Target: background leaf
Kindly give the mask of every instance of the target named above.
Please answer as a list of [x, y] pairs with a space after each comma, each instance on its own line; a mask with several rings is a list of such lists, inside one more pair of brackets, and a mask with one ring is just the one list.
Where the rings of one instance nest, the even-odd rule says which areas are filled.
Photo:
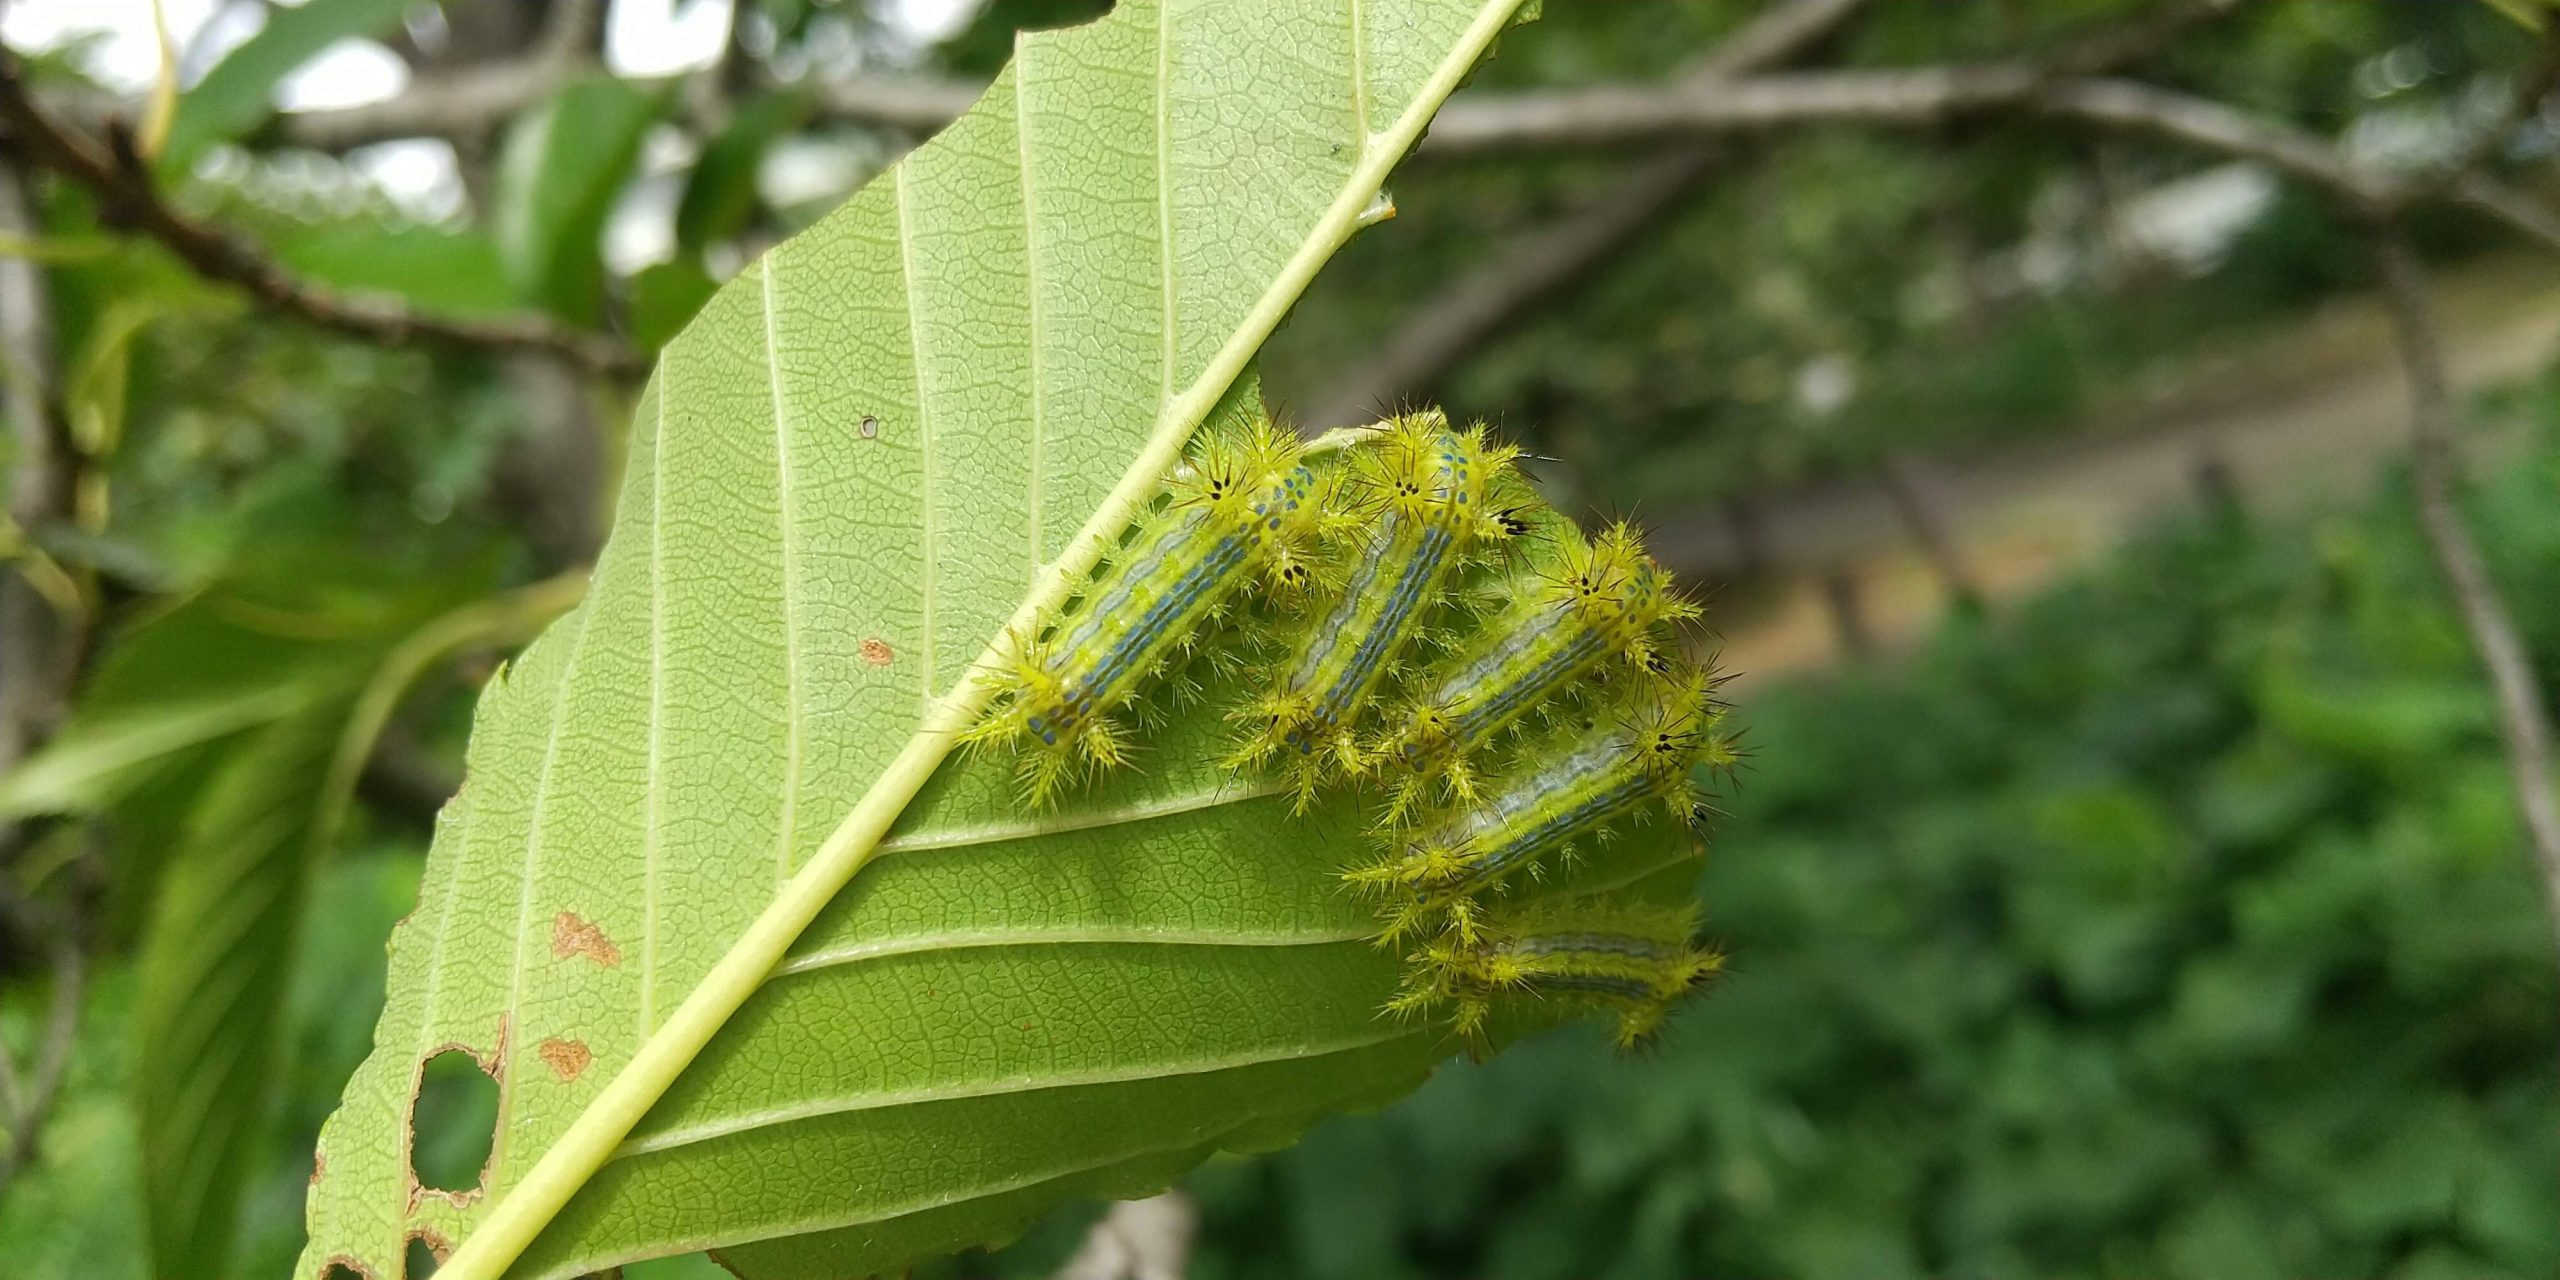
[[693, 318], [716, 290], [718, 283], [690, 259], [681, 259], [652, 265], [636, 274], [631, 283], [629, 310], [634, 334], [643, 345], [652, 348], [661, 347]]
[[392, 29], [415, 0], [306, 0], [303, 4], [267, 6], [264, 26], [215, 64], [195, 86], [181, 96], [160, 160], [164, 173], [182, 173], [205, 147], [244, 136], [274, 113], [274, 87], [286, 76], [340, 40], [376, 35]]
[[803, 91], [785, 90], [749, 102], [701, 151], [678, 204], [674, 221], [679, 257], [697, 259], [707, 245], [735, 235], [748, 224], [760, 202], [757, 180], [762, 163], [772, 143], [804, 125], [814, 113], [815, 97]]
[[611, 77], [597, 76], [575, 82], [510, 125], [500, 154], [492, 216], [500, 261], [520, 300], [579, 323], [593, 324], [600, 312], [603, 274], [601, 236], [606, 219], [637, 158], [642, 141], [664, 102], [663, 93], [646, 92]]
[[[429, 858], [420, 911], [399, 931], [378, 1042], [325, 1133], [301, 1276], [341, 1264], [387, 1271], [412, 1238], [466, 1242], [860, 803], [1054, 560], [1115, 493], [1141, 452], [1180, 442], [1359, 218], [1382, 176], [1511, 13], [1511, 0], [1204, 5], [1131, 2], [1091, 28], [1028, 37], [982, 103], [835, 214], [767, 255], [670, 344], [638, 410], [620, 515], [588, 598], [482, 697], [466, 783]], [[1141, 1192], [1216, 1148], [1275, 1145], [1323, 1111], [1379, 1101], [1419, 1080], [1443, 1047], [1375, 1016], [1397, 973], [1334, 874], [1360, 843], [1344, 814], [1283, 825], [1280, 806], [1208, 768], [1214, 717], [1153, 749], [1148, 767], [1051, 818], [1025, 819], [1002, 760], [942, 771], [857, 881], [508, 1274], [559, 1277], [711, 1244], [751, 1276], [858, 1275], [996, 1234], [1067, 1194]], [[490, 1062], [503, 1099], [489, 1172], [478, 1195], [413, 1194], [405, 1123], [419, 1063], [457, 1045]], [[1628, 843], [1629, 860], [1686, 853]]]
[[494, 242], [485, 234], [420, 226], [386, 227], [340, 225], [313, 227], [276, 242], [277, 258], [306, 277], [345, 289], [394, 293], [426, 309], [453, 314], [498, 313], [511, 309], [518, 300]]
[[136, 1039], [135, 1080], [152, 1251], [160, 1276], [199, 1274], [229, 1255], [242, 1183], [268, 1119], [282, 1002], [305, 892], [316, 857], [314, 779], [324, 775], [343, 726], [344, 704], [323, 703], [260, 729], [226, 752], [201, 789], [161, 881], [156, 907], [139, 959], [132, 1027]]

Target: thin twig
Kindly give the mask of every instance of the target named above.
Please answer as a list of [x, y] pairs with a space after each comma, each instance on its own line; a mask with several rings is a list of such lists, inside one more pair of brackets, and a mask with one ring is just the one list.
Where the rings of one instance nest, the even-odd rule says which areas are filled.
[[646, 372], [647, 356], [609, 337], [571, 329], [531, 316], [486, 320], [464, 320], [427, 314], [390, 298], [344, 294], [296, 277], [257, 249], [223, 229], [179, 213], [159, 193], [148, 164], [135, 154], [126, 134], [111, 126], [103, 146], [61, 122], [31, 98], [16, 58], [0, 50], [0, 132], [26, 158], [87, 188], [99, 203], [102, 221], [156, 240], [205, 279], [236, 286], [265, 307], [339, 333], [385, 345], [429, 344], [484, 351], [545, 353], [594, 372], [633, 379]]
[[[23, 538], [65, 523], [73, 512], [80, 468], [78, 450], [61, 402], [51, 304], [40, 265], [26, 258], [0, 256], [0, 410], [7, 418], [11, 447], [7, 517]], [[48, 736], [67, 703], [86, 619], [66, 614], [15, 567], [0, 567], [0, 773], [6, 773]], [[32, 240], [41, 230], [25, 173], [12, 158], [0, 156], [0, 235]], [[14, 833], [0, 829], [0, 862], [5, 864]]]
[[2492, 685], [2514, 790], [2528, 839], [2540, 871], [2556, 937], [2560, 935], [2560, 797], [2555, 797], [2552, 769], [2553, 726], [2548, 695], [2540, 686], [2526, 648], [2457, 504], [2460, 464], [2455, 437], [2454, 405], [2439, 331], [2422, 269], [2397, 226], [2379, 222], [2371, 241], [2409, 383], [2412, 413], [2412, 477], [2420, 526]]
[[2413, 183], [2358, 167], [2329, 142], [2289, 124], [2259, 117], [2222, 103], [2131, 80], [2088, 77], [2054, 79], [2025, 64], [1984, 64], [1881, 71], [1836, 71], [1765, 75], [1737, 79], [1701, 91], [1608, 86], [1481, 98], [1445, 113], [1434, 133], [1442, 154], [1538, 147], [1585, 148], [1743, 135], [1830, 124], [1907, 128], [1933, 127], [1964, 117], [1993, 114], [2024, 115], [2142, 134], [2268, 165], [2369, 212], [2395, 209], [2415, 200], [2442, 198], [2469, 205], [2546, 245], [2560, 248], [2560, 219], [2478, 171]]
[[[1625, 250], [1717, 172], [1726, 152], [1714, 141], [1691, 141], [1636, 165], [1617, 181], [1554, 222], [1522, 234], [1419, 303], [1370, 360], [1335, 381], [1302, 416], [1307, 428], [1320, 429], [1368, 420], [1402, 399], [1427, 396], [1454, 367], [1525, 314], [1589, 278], [1600, 265]], [[1697, 60], [1667, 93], [1726, 100], [1754, 96], [1752, 75], [1796, 56], [1832, 33], [1862, 7], [1865, 0], [1801, 0], [1769, 10]], [[2149, 56], [2198, 24], [2225, 16], [2248, 0], [2190, 0], [2144, 23], [2106, 32], [2065, 49], [2041, 64], [1997, 69], [2015, 82], [2004, 93], [2051, 79], [2100, 72]], [[1425, 144], [1442, 154], [1463, 150], [1502, 117], [1511, 98], [1460, 96], [1444, 111]], [[1829, 83], [1813, 76], [1762, 77], [1786, 83]]]

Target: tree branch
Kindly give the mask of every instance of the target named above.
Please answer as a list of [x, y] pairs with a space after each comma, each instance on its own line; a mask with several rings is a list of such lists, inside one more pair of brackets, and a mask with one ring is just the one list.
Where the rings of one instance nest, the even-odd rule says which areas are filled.
[[2492, 684], [2517, 804], [2540, 871], [2556, 935], [2560, 935], [2560, 800], [2554, 794], [2550, 703], [2535, 674], [2529, 655], [2457, 504], [2460, 466], [2454, 434], [2454, 410], [2440, 332], [2434, 317], [2422, 269], [2397, 226], [2377, 222], [2372, 244], [2410, 386], [2413, 484], [2421, 529]]
[[32, 1074], [21, 1075], [13, 1056], [0, 1044], [0, 1102], [5, 1102], [8, 1131], [0, 1143], [0, 1197], [4, 1197], [10, 1183], [35, 1159], [46, 1119], [76, 1046], [86, 968], [78, 929], [70, 918], [48, 920], [36, 918], [48, 914], [36, 905], [0, 894], [0, 923], [13, 932], [34, 936], [49, 936], [54, 970], [54, 983], [45, 1030], [35, 1049]]
[[[61, 406], [51, 304], [40, 266], [24, 257], [0, 257], [0, 408], [8, 419], [12, 448], [8, 517], [23, 536], [71, 518], [80, 469], [78, 452]], [[63, 612], [20, 571], [0, 565], [0, 775], [8, 772], [50, 736], [68, 704], [86, 645], [87, 617]], [[0, 885], [0, 934], [51, 935], [56, 982], [48, 1028], [36, 1048], [32, 1076], [22, 1076], [5, 1046], [0, 1046], [0, 1116], [9, 1130], [0, 1143], [0, 1195], [35, 1153], [44, 1123], [76, 1039], [82, 968], [78, 930], [68, 916], [49, 922], [40, 906], [20, 902]], [[32, 240], [42, 227], [24, 174], [12, 157], [0, 154], [0, 236]], [[27, 834], [19, 823], [0, 824], [0, 868], [7, 865]]]
[[1748, 77], [1701, 89], [1596, 88], [1526, 93], [1482, 99], [1445, 113], [1432, 135], [1442, 154], [1534, 147], [1585, 148], [1740, 135], [1827, 124], [1855, 124], [1899, 128], [1935, 127], [1957, 119], [1992, 113], [2021, 114], [2141, 134], [2268, 165], [2370, 212], [2395, 210], [2414, 200], [2440, 198], [2469, 205], [2546, 245], [2560, 248], [2560, 218], [2485, 175], [2471, 172], [2412, 182], [2358, 167], [2327, 141], [2286, 123], [2256, 117], [2221, 103], [2135, 81], [2092, 77], [2056, 78], [2024, 64], [1984, 64], [1885, 71], [1837, 71]]
[[[1318, 430], [1372, 419], [1400, 398], [1426, 394], [1469, 354], [1543, 302], [1587, 278], [1593, 268], [1624, 250], [1694, 193], [1722, 164], [1723, 147], [1705, 142], [1677, 148], [1638, 164], [1552, 224], [1523, 233], [1427, 298], [1400, 324], [1374, 359], [1339, 379], [1301, 419], [1306, 429]], [[1692, 64], [1682, 83], [1701, 87], [1787, 60], [1826, 38], [1870, 0], [1791, 0], [1763, 13]]]
[[[1321, 429], [1369, 420], [1401, 399], [1428, 395], [1466, 356], [1536, 307], [1584, 280], [1672, 211], [1718, 169], [1723, 153], [1716, 143], [1692, 141], [1632, 167], [1618, 181], [1551, 224], [1520, 235], [1423, 301], [1386, 341], [1376, 357], [1343, 377], [1301, 416], [1308, 429]], [[1671, 89], [1634, 92], [1722, 101], [1755, 96], [1753, 79], [1737, 79], [1794, 57], [1834, 32], [1865, 0], [1797, 0], [1771, 9], [1698, 60]], [[2003, 69], [2014, 93], [2053, 77], [2101, 71], [2152, 55], [2187, 29], [2232, 12], [2247, 0], [2192, 0], [2143, 23], [2088, 39], [2038, 66]], [[1517, 98], [1460, 96], [1436, 120], [1424, 148], [1431, 155], [1466, 151], [1477, 137], [1497, 135]], [[1803, 75], [1767, 78], [1784, 83], [1820, 82], [1853, 91], [1835, 95], [1843, 103], [1856, 102], [1859, 88], [1885, 73], [1856, 73], [1856, 83]], [[1949, 73], [1907, 73], [1946, 81]]]
[[86, 187], [99, 202], [102, 221], [156, 240], [202, 277], [239, 288], [262, 306], [342, 334], [385, 345], [429, 344], [485, 351], [535, 352], [555, 356], [586, 370], [629, 379], [643, 375], [649, 362], [644, 355], [609, 337], [568, 328], [531, 316], [486, 320], [465, 320], [426, 314], [393, 299], [345, 294], [298, 278], [258, 250], [224, 230], [182, 214], [166, 202], [126, 134], [111, 126], [104, 146], [63, 124], [30, 97], [17, 59], [0, 50], [0, 131], [26, 159]]
[[[51, 305], [40, 265], [25, 257], [0, 257], [0, 410], [6, 411], [12, 447], [7, 515], [22, 539], [69, 521], [73, 513], [80, 460], [60, 398]], [[68, 703], [85, 619], [66, 615], [21, 572], [11, 569], [0, 577], [0, 774], [9, 771], [47, 737]], [[42, 233], [23, 170], [8, 158], [0, 157], [0, 236], [32, 240]], [[13, 833], [0, 830], [0, 862], [6, 862]]]
[[257, 140], [340, 153], [366, 145], [408, 137], [472, 138], [485, 134], [515, 114], [552, 95], [570, 81], [602, 68], [596, 56], [603, 34], [604, 7], [600, 0], [557, 0], [529, 51], [518, 57], [421, 74], [409, 88], [391, 99], [341, 108], [280, 114], [258, 133]]

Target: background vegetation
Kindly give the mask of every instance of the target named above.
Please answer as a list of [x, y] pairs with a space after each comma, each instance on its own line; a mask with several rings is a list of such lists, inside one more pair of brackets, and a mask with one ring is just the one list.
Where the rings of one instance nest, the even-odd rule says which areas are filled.
[[[2483, 460], [2461, 514], [2522, 645], [2522, 684], [2483, 675], [2481, 594], [2447, 587], [2445, 539], [2410, 499], [2451, 490], [2433, 452], [2316, 499], [2281, 462], [2233, 474], [2228, 441], [2194, 440], [2200, 494], [2100, 561], [2018, 596], [1967, 537], [1966, 481], [2029, 451], [2089, 451], [2398, 361], [2432, 326], [2383, 320], [2443, 275], [2455, 368], [2520, 328], [2548, 363], [2553, 60], [2526, 20], [2485, 4], [1671, 0], [1549, 7], [1461, 100], [1667, 85], [1789, 12], [1807, 29], [1713, 101], [1815, 83], [1775, 68], [2122, 71], [2321, 150], [2333, 175], [2267, 145], [2207, 151], [2163, 128], [2096, 129], [2049, 97], [1734, 126], [1729, 120], [1425, 149], [1395, 182], [1399, 218], [1342, 255], [1267, 354], [1274, 399], [1315, 422], [1430, 395], [1533, 441], [1542, 482], [1565, 503], [1646, 517], [1740, 641], [1813, 581], [1851, 663], [1739, 687], [1756, 752], [1701, 888], [1735, 972], [1639, 1059], [1563, 1035], [1443, 1076], [1388, 1114], [1334, 1121], [1292, 1152], [1215, 1163], [1191, 1179], [1193, 1276], [2525, 1276], [2560, 1267], [2560, 979], [2514, 763], [2560, 661], [2560, 380], [2534, 372], [2464, 402], [2462, 442]], [[384, 936], [407, 910], [478, 686], [508, 649], [571, 599], [596, 542], [635, 365], [722, 278], [911, 144], [1023, 26], [1070, 21], [1098, 4], [992, 0], [941, 39], [903, 6], [745, 0], [699, 69], [651, 74], [603, 61], [608, 7], [576, 0], [238, 2], [181, 53], [174, 115], [77, 42], [41, 49], [14, 26], [0, 118], [0, 302], [13, 489], [0, 617], [0, 943], [0, 1276], [281, 1275], [297, 1249], [309, 1152], [380, 1007]], [[287, 74], [360, 35], [411, 70], [397, 132], [358, 133], [365, 107], [272, 114]], [[1952, 612], [1922, 641], [1879, 634], [1859, 584], [1883, 555], [1922, 559]], [[1807, 494], [1873, 491], [1893, 518], [1890, 544], [1782, 545]], [[1086, 1239], [1094, 1207], [949, 1272], [1045, 1275]], [[261, 300], [161, 217], [232, 234], [291, 273]], [[108, 162], [93, 176], [38, 144], [47, 120]], [[420, 1162], [467, 1172], [480, 1158], [462, 1139]], [[525, 72], [503, 101], [453, 91]]]

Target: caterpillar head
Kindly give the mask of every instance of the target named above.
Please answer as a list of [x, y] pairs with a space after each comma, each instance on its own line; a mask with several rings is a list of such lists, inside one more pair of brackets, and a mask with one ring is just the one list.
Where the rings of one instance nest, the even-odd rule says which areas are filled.
[[1491, 441], [1482, 422], [1463, 429], [1452, 426], [1444, 412], [1435, 408], [1392, 417], [1355, 457], [1359, 460], [1355, 486], [1362, 501], [1400, 518], [1447, 528], [1464, 548], [1503, 542], [1528, 534], [1534, 527], [1527, 492], [1513, 465], [1520, 450]]
[[1702, 610], [1674, 587], [1666, 570], [1645, 551], [1641, 535], [1627, 522], [1619, 521], [1588, 541], [1568, 527], [1556, 534], [1557, 557], [1543, 575], [1542, 597], [1560, 606], [1577, 610], [1592, 628], [1608, 637], [1613, 648], [1639, 668], [1660, 666], [1660, 627], [1695, 619]]

